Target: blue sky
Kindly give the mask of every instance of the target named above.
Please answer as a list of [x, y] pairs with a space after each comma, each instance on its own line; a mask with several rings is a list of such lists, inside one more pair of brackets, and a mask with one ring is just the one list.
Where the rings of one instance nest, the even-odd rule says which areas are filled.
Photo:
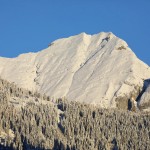
[[66, 37], [84, 32], [89, 34], [93, 34], [98, 33], [102, 31], [107, 32], [111, 31], [116, 35], [125, 40], [135, 53], [141, 59], [145, 62], [150, 65], [150, 0], [84, 0], [0, 0], [0, 56], [7, 57], [15, 57], [22, 53], [31, 52], [29, 51], [35, 52], [43, 49], [47, 47], [50, 42], [59, 38]]

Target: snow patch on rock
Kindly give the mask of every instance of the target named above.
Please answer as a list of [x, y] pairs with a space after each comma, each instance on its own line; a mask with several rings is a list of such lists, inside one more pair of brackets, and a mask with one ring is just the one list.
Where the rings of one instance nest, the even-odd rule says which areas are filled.
[[142, 95], [140, 99], [138, 104], [140, 109], [143, 110], [150, 111], [150, 83], [149, 83], [146, 88], [144, 93]]

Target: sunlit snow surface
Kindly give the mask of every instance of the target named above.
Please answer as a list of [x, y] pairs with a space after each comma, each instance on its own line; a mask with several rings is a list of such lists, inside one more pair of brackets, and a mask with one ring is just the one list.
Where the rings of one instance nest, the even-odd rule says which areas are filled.
[[60, 39], [53, 42], [48, 48], [41, 51], [37, 53], [31, 53], [23, 54], [17, 57], [12, 59], [6, 58], [0, 58], [0, 76], [5, 79], [9, 81], [14, 82], [21, 87], [26, 88], [30, 90], [37, 90], [41, 92], [56, 98], [65, 96], [69, 100], [74, 100], [88, 103], [99, 104], [103, 107], [115, 107], [115, 101], [116, 97], [122, 96], [126, 96], [128, 93], [132, 92], [137, 85], [141, 87], [143, 86], [143, 81], [150, 78], [150, 69], [148, 65], [139, 60], [136, 56], [128, 46], [126, 42], [117, 37], [111, 33], [105, 33], [103, 32], [98, 34], [92, 35], [88, 35], [84, 33], [74, 36], [67, 38]]

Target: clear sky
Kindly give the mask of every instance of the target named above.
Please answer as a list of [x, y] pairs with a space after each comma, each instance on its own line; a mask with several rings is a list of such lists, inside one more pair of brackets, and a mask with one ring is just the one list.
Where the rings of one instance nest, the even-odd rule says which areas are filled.
[[43, 49], [47, 47], [49, 43], [59, 38], [66, 37], [84, 32], [90, 34], [94, 34], [98, 33], [102, 31], [107, 32], [111, 31], [112, 32], [119, 37], [125, 40], [138, 57], [148, 64], [150, 65], [150, 0], [0, 0], [0, 56], [9, 57], [15, 57], [22, 53], [31, 52], [29, 51], [35, 52]]

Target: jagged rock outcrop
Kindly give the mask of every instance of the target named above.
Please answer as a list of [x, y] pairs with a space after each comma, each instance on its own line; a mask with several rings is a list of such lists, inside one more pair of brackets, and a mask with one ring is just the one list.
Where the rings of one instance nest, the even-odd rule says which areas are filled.
[[138, 107], [139, 105], [140, 110], [150, 111], [150, 79], [144, 82], [147, 82], [145, 83], [145, 87], [143, 87], [144, 89], [142, 90], [144, 90], [142, 95], [141, 96], [141, 97], [138, 102]]
[[[65, 96], [69, 100], [95, 104], [105, 108], [116, 107], [128, 108], [128, 101], [134, 96], [135, 100], [142, 90], [143, 84], [146, 79], [150, 78], [150, 70], [149, 66], [140, 61], [132, 51], [129, 47], [126, 42], [117, 37], [111, 33], [105, 33], [104, 32], [97, 34], [93, 35], [89, 35], [84, 33], [74, 36], [57, 40], [50, 44], [48, 48], [37, 53], [33, 53], [23, 54], [17, 57], [12, 59], [6, 58], [0, 58], [0, 74], [3, 78], [15, 83], [19, 86], [31, 90], [38, 91], [47, 95], [54, 97], [61, 97]], [[123, 103], [119, 100], [123, 100]]]

